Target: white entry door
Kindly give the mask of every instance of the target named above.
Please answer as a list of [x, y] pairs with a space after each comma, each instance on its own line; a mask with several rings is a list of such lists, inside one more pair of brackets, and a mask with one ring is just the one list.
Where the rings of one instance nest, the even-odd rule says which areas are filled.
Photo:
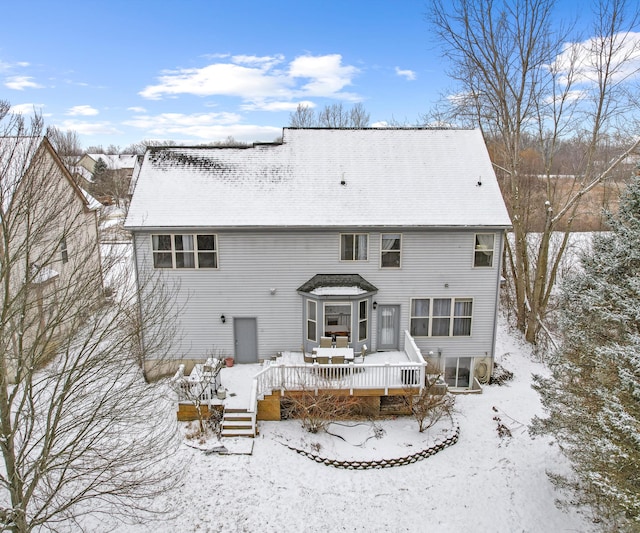
[[378, 341], [377, 350], [399, 350], [399, 329], [400, 305], [378, 305]]

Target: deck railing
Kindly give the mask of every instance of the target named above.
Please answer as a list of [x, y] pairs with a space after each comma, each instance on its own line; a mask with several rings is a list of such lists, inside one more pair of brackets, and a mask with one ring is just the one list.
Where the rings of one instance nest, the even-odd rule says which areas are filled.
[[257, 411], [257, 401], [275, 390], [280, 392], [306, 390], [343, 390], [353, 394], [355, 390], [373, 389], [384, 390], [384, 395], [388, 394], [389, 389], [417, 388], [421, 391], [425, 383], [426, 362], [410, 333], [405, 330], [405, 352], [409, 361], [400, 363], [382, 363], [378, 364], [362, 363], [328, 364], [285, 364], [271, 363], [255, 376], [253, 380], [250, 403], [250, 410]]

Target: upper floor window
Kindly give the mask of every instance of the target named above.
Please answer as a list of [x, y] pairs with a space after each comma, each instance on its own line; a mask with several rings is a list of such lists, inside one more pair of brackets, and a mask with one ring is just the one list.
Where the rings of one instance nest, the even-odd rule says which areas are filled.
[[152, 235], [153, 259], [155, 268], [217, 268], [217, 243], [216, 235], [208, 234], [197, 235], [189, 234], [179, 235], [165, 234], [163, 235]]
[[415, 337], [438, 336], [471, 336], [472, 312], [473, 303], [471, 298], [412, 298], [411, 303], [410, 334]]
[[381, 268], [400, 268], [401, 262], [401, 234], [381, 234]]
[[492, 234], [479, 233], [475, 235], [474, 267], [491, 267], [493, 264], [495, 234]]
[[62, 238], [60, 242], [60, 246], [61, 258], [62, 263], [67, 263], [69, 259], [68, 254], [68, 250], [66, 240], [65, 238]]
[[368, 234], [361, 233], [363, 234], [341, 234], [340, 239], [340, 258], [344, 261], [366, 261], [368, 257]]

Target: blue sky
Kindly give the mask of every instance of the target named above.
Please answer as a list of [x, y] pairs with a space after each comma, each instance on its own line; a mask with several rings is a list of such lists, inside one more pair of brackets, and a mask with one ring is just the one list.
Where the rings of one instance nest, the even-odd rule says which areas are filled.
[[[319, 108], [340, 102], [347, 108], [359, 101], [370, 114], [371, 124], [392, 120], [413, 123], [450, 89], [443, 61], [433, 44], [425, 18], [426, 0], [246, 0], [239, 2], [212, 0], [155, 1], [137, 0], [100, 2], [71, 0], [62, 2], [35, 0], [12, 1], [3, 6], [4, 23], [0, 37], [0, 99], [6, 99], [18, 110], [28, 113], [35, 107], [43, 113], [47, 124], [78, 131], [83, 146], [113, 144], [121, 147], [145, 139], [167, 139], [195, 144], [225, 139], [229, 135], [244, 141], [270, 141], [281, 134], [298, 102]], [[562, 0], [563, 9], [570, 14], [578, 13], [579, 0]]]

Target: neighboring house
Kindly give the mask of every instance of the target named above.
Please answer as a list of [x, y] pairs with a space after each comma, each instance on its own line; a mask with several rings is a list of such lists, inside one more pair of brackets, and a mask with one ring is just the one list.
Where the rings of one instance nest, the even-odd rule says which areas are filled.
[[77, 164], [91, 173], [95, 171], [95, 166], [99, 159], [102, 159], [108, 168], [112, 170], [124, 170], [128, 171], [130, 175], [135, 165], [137, 157], [136, 155], [126, 154], [95, 154], [84, 154]]
[[422, 353], [443, 366], [450, 387], [470, 388], [474, 369], [481, 364], [490, 371], [494, 351], [504, 232], [511, 224], [481, 133], [477, 130], [431, 129], [284, 129], [282, 144], [257, 144], [249, 148], [157, 147], [148, 149], [140, 169], [125, 227], [133, 232], [137, 272], [140, 277], [157, 271], [178, 288], [176, 304], [183, 334], [175, 364], [203, 360], [214, 351], [233, 355], [238, 363], [258, 362], [284, 350], [311, 351], [323, 336], [347, 335], [355, 351], [403, 351], [407, 329]]
[[[87, 188], [98, 196], [101, 202], [106, 204], [115, 203], [127, 198], [133, 173], [138, 159], [138, 155], [126, 154], [98, 154], [92, 153], [83, 155], [74, 168], [74, 175], [81, 177]], [[105, 182], [100, 184], [96, 172], [98, 163], [101, 159], [104, 164], [104, 169], [107, 173]]]
[[69, 166], [69, 169], [76, 183], [85, 190], [91, 187], [93, 183], [93, 173], [88, 170], [83, 166], [77, 164]]
[[0, 250], [3, 313], [2, 340], [7, 359], [25, 359], [27, 353], [40, 353], [47, 350], [37, 345], [48, 344], [55, 348], [56, 337], [66, 332], [68, 327], [67, 317], [71, 317], [81, 304], [78, 300], [78, 294], [95, 295], [102, 293], [102, 275], [98, 239], [97, 214], [100, 204], [78, 186], [46, 137], [0, 137], [0, 191], [2, 215], [0, 221], [3, 238]]

